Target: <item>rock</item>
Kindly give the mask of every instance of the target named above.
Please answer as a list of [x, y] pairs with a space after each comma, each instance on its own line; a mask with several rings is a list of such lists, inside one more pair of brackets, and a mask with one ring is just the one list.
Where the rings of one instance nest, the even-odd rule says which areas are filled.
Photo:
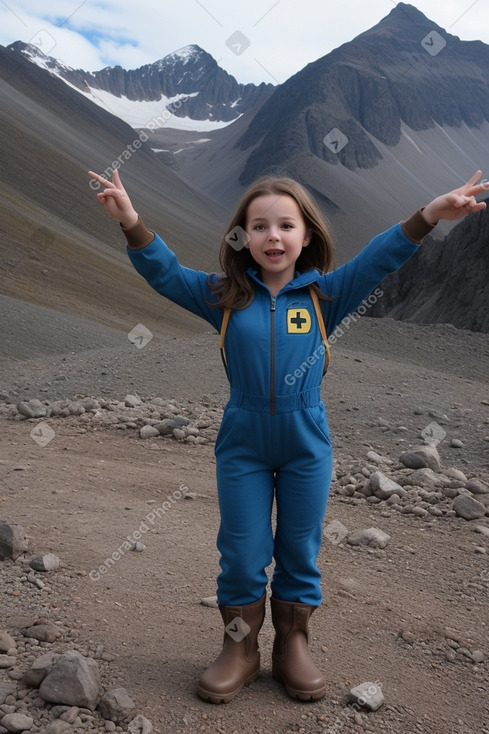
[[488, 537], [489, 537], [489, 527], [482, 525], [478, 525], [474, 527], [474, 531], [482, 534]]
[[62, 713], [59, 718], [64, 722], [71, 724], [75, 722], [78, 716], [79, 712], [79, 706], [72, 706]]
[[39, 689], [39, 696], [46, 702], [78, 706], [94, 710], [97, 705], [100, 687], [100, 674], [98, 666], [95, 660], [85, 657], [76, 651], [67, 651], [56, 661], [52, 669], [43, 680]]
[[55, 555], [50, 553], [39, 556], [35, 556], [30, 560], [29, 564], [34, 570], [41, 571], [49, 571], [58, 569], [60, 563], [60, 559]]
[[474, 478], [467, 481], [466, 488], [473, 494], [480, 495], [489, 493], [489, 488], [480, 481]]
[[73, 731], [73, 727], [68, 723], [62, 720], [58, 719], [49, 723], [43, 731], [44, 734], [68, 734]]
[[444, 471], [445, 476], [456, 479], [460, 482], [462, 486], [465, 486], [467, 482], [467, 478], [463, 472], [457, 469], [453, 468], [448, 469]]
[[85, 409], [83, 405], [79, 402], [78, 401], [74, 401], [69, 404], [68, 408], [69, 414], [76, 416], [79, 416], [85, 413]]
[[0, 559], [4, 559], [7, 558], [15, 561], [21, 554], [27, 550], [28, 546], [28, 542], [25, 536], [25, 531], [20, 525], [16, 525], [5, 521], [0, 521]]
[[10, 656], [5, 654], [0, 654], [0, 669], [3, 669], [10, 668], [14, 666], [16, 662], [16, 658], [14, 656]]
[[101, 698], [97, 707], [103, 718], [121, 724], [130, 720], [134, 712], [135, 704], [124, 687], [107, 691]]
[[145, 545], [139, 541], [136, 541], [134, 545], [131, 550], [137, 552], [141, 552], [145, 550]]
[[186, 438], [186, 434], [184, 430], [180, 428], [174, 428], [172, 432], [173, 436], [176, 440], [180, 440], [180, 441]]
[[377, 528], [370, 528], [353, 532], [347, 539], [347, 543], [354, 546], [367, 546], [379, 548], [385, 548], [390, 539], [389, 535]]
[[434, 472], [431, 468], [423, 468], [421, 469], [415, 470], [406, 478], [406, 483], [417, 486], [438, 487], [444, 486], [448, 479], [442, 475]]
[[372, 489], [376, 497], [382, 500], [388, 499], [390, 497], [395, 494], [400, 497], [406, 495], [407, 493], [405, 489], [391, 479], [386, 476], [381, 472], [377, 471], [377, 472], [372, 473], [369, 480], [371, 489]]
[[141, 405], [142, 403], [141, 399], [136, 396], [129, 394], [127, 394], [124, 401], [125, 406], [131, 408], [135, 408]]
[[39, 624], [26, 629], [23, 632], [23, 636], [31, 638], [44, 642], [52, 643], [61, 635], [60, 630], [55, 626], [48, 624]]
[[154, 426], [159, 432], [163, 436], [172, 434], [173, 430], [177, 427], [173, 419], [165, 419]]
[[212, 596], [208, 597], [202, 599], [200, 603], [201, 605], [213, 608], [218, 608], [218, 604], [217, 595]]
[[16, 685], [14, 682], [10, 682], [0, 681], [0, 705], [3, 705], [8, 697], [12, 695], [15, 695], [16, 691]]
[[388, 457], [379, 454], [372, 450], [367, 453], [367, 459], [372, 462], [376, 464], [392, 465], [393, 461]]
[[399, 459], [407, 468], [414, 469], [418, 469], [423, 468], [428, 466], [423, 456], [420, 455], [411, 451], [410, 452], [406, 452], [399, 457]]
[[6, 632], [0, 632], [0, 653], [6, 653], [10, 650], [16, 647], [16, 643], [14, 639]]
[[456, 497], [453, 503], [453, 508], [457, 515], [467, 520], [480, 519], [485, 515], [486, 509], [484, 505], [471, 496], [462, 494]]
[[350, 690], [350, 698], [359, 705], [371, 711], [376, 711], [384, 704], [384, 697], [381, 688], [376, 683], [370, 682], [366, 682]]
[[10, 732], [18, 732], [27, 731], [31, 729], [35, 721], [30, 717], [20, 713], [10, 713], [3, 717], [0, 722], [2, 727]]
[[47, 414], [47, 407], [37, 399], [33, 399], [26, 402], [19, 402], [16, 407], [18, 412], [28, 418], [32, 418], [45, 417]]
[[54, 666], [60, 655], [55, 653], [47, 653], [36, 659], [30, 669], [22, 675], [21, 681], [25, 686], [38, 687]]
[[128, 734], [151, 734], [153, 727], [152, 723], [143, 716], [138, 714], [128, 725]]
[[140, 435], [141, 439], [145, 439], [149, 438], [158, 437], [160, 436], [160, 433], [158, 429], [153, 426], [149, 425], [144, 425], [140, 430]]
[[453, 448], [463, 448], [464, 444], [460, 439], [454, 438], [453, 438], [450, 443], [450, 446]]
[[478, 664], [483, 662], [485, 658], [485, 656], [483, 652], [479, 650], [477, 650], [472, 653], [471, 658], [472, 659], [474, 663]]
[[[431, 443], [413, 448], [411, 451], [404, 454], [400, 457], [400, 461], [410, 468], [417, 469], [426, 467], [431, 469], [435, 472], [439, 472], [441, 467], [440, 457], [436, 445]], [[415, 466], [410, 466], [406, 462], [408, 456], [410, 459], [411, 463], [416, 463], [417, 459], [421, 460], [421, 465]]]

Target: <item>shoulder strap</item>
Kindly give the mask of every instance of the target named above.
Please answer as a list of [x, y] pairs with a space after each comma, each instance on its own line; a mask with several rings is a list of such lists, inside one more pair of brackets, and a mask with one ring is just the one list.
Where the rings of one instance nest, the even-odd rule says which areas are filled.
[[[330, 359], [330, 350], [328, 341], [323, 317], [320, 308], [318, 296], [313, 286], [309, 286], [309, 290], [316, 314], [323, 343], [325, 347], [325, 359], [323, 371], [323, 375], [326, 373]], [[223, 309], [223, 317], [220, 334], [220, 342], [219, 347], [223, 364], [227, 375], [228, 375], [228, 370], [224, 347], [225, 337], [231, 312], [230, 308], [227, 307]]]
[[324, 321], [320, 307], [319, 303], [319, 299], [316, 291], [314, 287], [310, 284], [309, 289], [316, 314], [322, 338], [325, 349], [325, 359], [323, 371], [323, 375], [326, 374], [328, 367], [330, 359], [330, 350], [325, 326]]
[[223, 317], [220, 334], [220, 342], [219, 347], [223, 364], [227, 375], [228, 375], [228, 370], [224, 347], [225, 336], [229, 320], [231, 313], [231, 309], [227, 306], [223, 311]]

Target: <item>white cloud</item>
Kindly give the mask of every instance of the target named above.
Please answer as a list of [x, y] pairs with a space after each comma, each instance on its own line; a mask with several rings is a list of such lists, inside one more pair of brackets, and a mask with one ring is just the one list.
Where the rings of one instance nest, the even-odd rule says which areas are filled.
[[[179, 0], [178, 4], [149, 0], [143, 4], [127, 0], [50, 0], [48, 12], [38, 0], [3, 0], [0, 4], [0, 44], [7, 45], [15, 40], [32, 41], [41, 29], [54, 38], [55, 44], [50, 53], [70, 66], [92, 70], [119, 64], [126, 68], [134, 68], [152, 62], [185, 45], [196, 43], [213, 55], [220, 65], [242, 82], [284, 81], [303, 67], [376, 24], [396, 6], [395, 0], [344, 0], [340, 3], [327, 3], [316, 0], [249, 0], [231, 3], [224, 0]], [[479, 39], [489, 43], [489, 9], [486, 0], [444, 0], [416, 0], [415, 5], [436, 23], [465, 40]], [[249, 42], [249, 47], [238, 55], [225, 43], [238, 30]]]

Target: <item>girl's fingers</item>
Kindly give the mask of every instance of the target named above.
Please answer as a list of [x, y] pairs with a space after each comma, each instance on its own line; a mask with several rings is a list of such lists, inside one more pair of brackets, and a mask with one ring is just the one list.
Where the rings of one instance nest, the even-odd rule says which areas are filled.
[[114, 184], [98, 174], [92, 171], [89, 171], [88, 174], [104, 186], [108, 188], [115, 188]]

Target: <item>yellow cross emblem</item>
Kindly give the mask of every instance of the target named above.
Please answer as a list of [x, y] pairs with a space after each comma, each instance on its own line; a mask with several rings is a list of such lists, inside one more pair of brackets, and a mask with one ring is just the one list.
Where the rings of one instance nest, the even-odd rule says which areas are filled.
[[311, 328], [311, 317], [308, 310], [305, 308], [289, 308], [287, 311], [287, 333], [294, 334], [306, 334], [310, 332]]

